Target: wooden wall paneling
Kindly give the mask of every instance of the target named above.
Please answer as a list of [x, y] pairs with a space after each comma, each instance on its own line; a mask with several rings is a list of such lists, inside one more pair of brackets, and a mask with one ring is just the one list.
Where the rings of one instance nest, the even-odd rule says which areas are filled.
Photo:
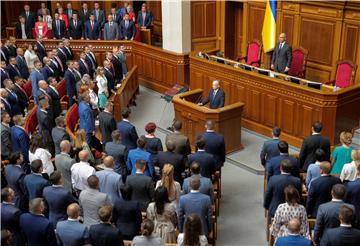
[[226, 16], [225, 37], [225, 56], [230, 58], [231, 59], [235, 59], [236, 39], [237, 41], [236, 34], [236, 17], [235, 19], [236, 7], [235, 2], [231, 1], [227, 1], [229, 2], [226, 2]]
[[247, 29], [247, 42], [252, 40], [255, 39], [262, 40], [262, 35], [261, 37], [263, 23], [264, 19], [265, 9], [265, 3], [257, 2], [258, 3], [253, 3], [249, 6], [249, 10], [248, 20], [249, 26]]
[[262, 106], [264, 113], [262, 114], [263, 116], [263, 120], [264, 124], [270, 127], [274, 127], [276, 125], [277, 121], [276, 117], [278, 113], [277, 106], [277, 97], [270, 94], [265, 93], [263, 96], [263, 108]]
[[146, 1], [148, 8], [152, 11], [154, 18], [153, 24], [153, 28], [152, 33], [154, 42], [162, 42], [162, 16], [161, 1]]

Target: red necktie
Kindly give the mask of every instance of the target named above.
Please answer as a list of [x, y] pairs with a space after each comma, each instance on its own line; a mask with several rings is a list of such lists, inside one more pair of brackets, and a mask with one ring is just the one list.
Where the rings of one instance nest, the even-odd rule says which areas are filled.
[[91, 22], [91, 27], [92, 31], [94, 28], [94, 24], [95, 23]]
[[110, 33], [112, 33], [112, 23], [110, 23], [109, 26]]

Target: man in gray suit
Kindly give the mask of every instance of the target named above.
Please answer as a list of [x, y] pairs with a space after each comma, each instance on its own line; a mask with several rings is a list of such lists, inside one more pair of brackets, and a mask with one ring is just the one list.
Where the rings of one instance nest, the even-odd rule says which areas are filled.
[[69, 154], [71, 149], [71, 145], [69, 141], [67, 140], [63, 140], [60, 144], [60, 148], [61, 152], [55, 156], [55, 163], [56, 169], [60, 171], [63, 177], [64, 181], [64, 188], [70, 192], [71, 194], [72, 190], [71, 173], [71, 168], [72, 166], [75, 162], [75, 160], [71, 158]]
[[319, 206], [316, 219], [316, 223], [314, 231], [314, 241], [318, 246], [320, 243], [320, 241], [326, 230], [340, 226], [339, 213], [340, 209], [342, 205], [346, 205], [354, 211], [355, 211], [354, 206], [346, 203], [343, 200], [346, 194], [346, 187], [342, 184], [337, 184], [332, 187], [331, 195], [332, 193], [332, 201], [322, 204]]
[[112, 132], [112, 142], [107, 142], [105, 146], [105, 152], [109, 155], [113, 157], [115, 161], [115, 166], [114, 168], [115, 172], [119, 173], [122, 177], [123, 182], [127, 181], [126, 180], [127, 172], [126, 164], [127, 156], [127, 149], [125, 145], [121, 144], [121, 135], [119, 130], [116, 130]]
[[66, 140], [70, 141], [71, 140], [69, 135], [66, 131], [65, 119], [64, 116], [58, 116], [55, 120], [56, 127], [53, 128], [51, 133], [52, 137], [55, 147], [55, 153], [56, 155], [60, 153], [61, 152], [60, 147], [60, 145], [61, 141]]
[[276, 72], [283, 73], [287, 73], [290, 69], [292, 58], [292, 49], [290, 45], [286, 42], [286, 35], [285, 33], [281, 33], [279, 37], [279, 42], [277, 43], [273, 52], [271, 63], [271, 69], [272, 69]]
[[94, 175], [90, 175], [87, 180], [89, 188], [85, 189], [86, 190], [81, 191], [79, 198], [79, 202], [84, 220], [84, 225], [88, 227], [88, 228], [92, 225], [100, 223], [100, 220], [98, 214], [98, 209], [103, 206], [112, 204], [108, 195], [99, 191], [99, 178]]
[[121, 175], [115, 172], [113, 168], [115, 163], [114, 159], [112, 156], [108, 156], [106, 157], [105, 157], [103, 162], [104, 166], [103, 170], [99, 171], [97, 171], [95, 175], [99, 178], [100, 184], [100, 192], [106, 193], [110, 198], [113, 204], [114, 204], [116, 200], [120, 199], [121, 195], [120, 191], [120, 187], [122, 183]]
[[1, 114], [1, 126], [0, 124], [1, 132], [1, 154], [2, 160], [4, 160], [8, 159], [11, 152], [12, 152], [11, 133], [10, 126], [11, 118], [9, 113], [5, 111], [2, 111]]
[[182, 154], [184, 157], [185, 159], [191, 153], [191, 149], [190, 144], [188, 137], [187, 137], [181, 133], [182, 126], [182, 122], [177, 120], [175, 120], [175, 121], [173, 124], [174, 132], [170, 134], [167, 135], [166, 138], [165, 142], [169, 141], [167, 140], [171, 140], [176, 143], [175, 144], [176, 146], [175, 153]]
[[119, 36], [119, 28], [117, 23], [113, 21], [113, 19], [112, 15], [108, 15], [108, 22], [105, 24], [104, 29], [104, 40], [118, 40]]

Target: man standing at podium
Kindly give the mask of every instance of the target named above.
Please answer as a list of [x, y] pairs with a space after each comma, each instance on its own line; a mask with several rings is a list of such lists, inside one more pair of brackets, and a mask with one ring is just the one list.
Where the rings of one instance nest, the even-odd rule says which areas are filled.
[[209, 96], [206, 98], [201, 101], [203, 102], [198, 103], [198, 105], [203, 106], [210, 102], [210, 106], [209, 104], [210, 109], [217, 109], [223, 107], [224, 107], [225, 99], [225, 95], [224, 91], [220, 88], [220, 81], [218, 80], [214, 80], [212, 84], [212, 88], [209, 93]]
[[281, 33], [279, 37], [279, 41], [276, 45], [272, 56], [271, 67], [275, 72], [283, 73], [287, 73], [290, 69], [292, 58], [292, 49], [290, 45], [286, 42], [286, 35], [285, 33]]

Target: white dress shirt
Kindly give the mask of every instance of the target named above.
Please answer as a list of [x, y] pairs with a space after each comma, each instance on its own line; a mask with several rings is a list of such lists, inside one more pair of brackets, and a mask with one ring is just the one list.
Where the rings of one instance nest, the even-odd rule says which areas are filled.
[[29, 150], [29, 159], [30, 163], [34, 160], [41, 160], [43, 165], [43, 173], [47, 173], [50, 177], [50, 174], [54, 172], [54, 168], [53, 164], [51, 160], [51, 155], [49, 151], [45, 149], [41, 148], [37, 148], [39, 149], [36, 149], [35, 153], [31, 153]]
[[82, 191], [88, 188], [89, 188], [87, 181], [87, 178], [92, 175], [96, 172], [94, 168], [87, 162], [80, 161], [80, 162], [74, 164], [71, 168], [71, 179], [73, 188], [75, 188]]
[[105, 93], [103, 94], [107, 93], [108, 89], [107, 82], [107, 80], [105, 76], [100, 76], [99, 74], [96, 78], [98, 89], [98, 94]]

